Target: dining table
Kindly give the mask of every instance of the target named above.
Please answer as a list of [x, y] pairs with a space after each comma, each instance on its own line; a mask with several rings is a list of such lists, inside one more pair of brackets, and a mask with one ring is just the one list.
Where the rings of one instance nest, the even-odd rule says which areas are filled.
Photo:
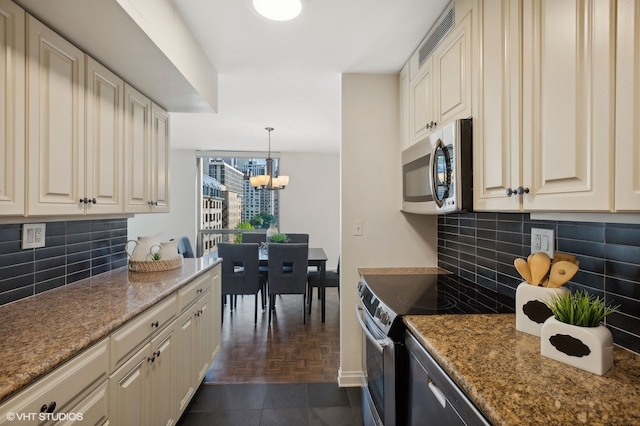
[[[312, 267], [316, 267], [320, 274], [320, 285], [319, 289], [321, 301], [321, 321], [325, 323], [325, 313], [326, 301], [325, 294], [326, 286], [325, 288], [326, 278], [326, 263], [328, 259], [326, 254], [323, 248], [315, 247], [308, 247], [308, 265]], [[268, 250], [259, 250], [259, 256], [260, 266], [268, 266]]]

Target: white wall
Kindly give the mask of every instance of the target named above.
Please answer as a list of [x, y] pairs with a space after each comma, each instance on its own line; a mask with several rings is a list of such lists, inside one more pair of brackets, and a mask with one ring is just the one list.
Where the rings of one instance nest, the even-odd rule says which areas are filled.
[[[362, 369], [362, 335], [354, 311], [354, 304], [358, 301], [356, 288], [359, 278], [358, 267], [390, 267], [431, 266], [436, 265], [436, 243], [437, 233], [435, 216], [410, 215], [400, 212], [401, 188], [401, 146], [399, 134], [398, 75], [344, 74], [342, 78], [341, 200], [341, 315], [340, 319], [341, 343], [339, 382], [341, 386], [359, 386]], [[363, 220], [363, 236], [353, 236], [353, 220]]]
[[340, 187], [340, 169], [339, 154], [289, 153], [282, 153], [280, 158], [282, 174], [290, 176], [290, 182], [286, 189], [280, 192], [280, 216], [279, 231], [285, 233], [310, 233], [310, 246], [324, 248], [328, 258], [327, 268], [333, 271], [336, 267], [339, 254], [340, 224], [340, 199], [339, 195]]
[[144, 235], [154, 235], [163, 231], [162, 241], [167, 241], [172, 238], [178, 238], [184, 235], [189, 237], [194, 250], [196, 250], [197, 220], [197, 211], [198, 193], [196, 188], [197, 174], [197, 166], [195, 152], [184, 150], [170, 150], [170, 213], [160, 213], [138, 214], [128, 220], [128, 233], [129, 239]]

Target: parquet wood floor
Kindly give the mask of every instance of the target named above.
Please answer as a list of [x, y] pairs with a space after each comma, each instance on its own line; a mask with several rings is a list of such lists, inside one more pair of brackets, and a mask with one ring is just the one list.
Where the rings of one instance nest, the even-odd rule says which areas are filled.
[[238, 297], [236, 307], [231, 312], [228, 305], [224, 307], [221, 350], [204, 378], [204, 384], [221, 383], [291, 383], [336, 382], [339, 363], [339, 304], [337, 288], [327, 288], [326, 323], [321, 323], [320, 303], [315, 292], [311, 315], [306, 315], [306, 325], [302, 319], [302, 295], [283, 295], [277, 297], [275, 314], [269, 327], [268, 323], [268, 311], [258, 308], [258, 322], [254, 326], [254, 296]]

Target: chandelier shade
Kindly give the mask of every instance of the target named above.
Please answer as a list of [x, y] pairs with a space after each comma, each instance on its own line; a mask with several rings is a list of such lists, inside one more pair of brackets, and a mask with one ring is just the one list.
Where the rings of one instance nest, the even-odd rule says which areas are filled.
[[265, 130], [267, 130], [269, 135], [268, 156], [266, 160], [266, 174], [254, 176], [251, 176], [249, 180], [253, 188], [258, 189], [264, 189], [271, 190], [284, 189], [289, 183], [289, 176], [275, 176], [273, 165], [273, 160], [270, 156], [270, 133], [275, 129], [271, 127], [266, 127]]

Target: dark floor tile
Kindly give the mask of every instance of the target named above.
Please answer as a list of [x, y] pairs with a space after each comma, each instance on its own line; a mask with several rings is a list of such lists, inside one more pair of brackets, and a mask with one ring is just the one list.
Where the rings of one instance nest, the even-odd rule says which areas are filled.
[[266, 409], [285, 408], [306, 408], [308, 403], [307, 392], [307, 385], [303, 383], [298, 383], [294, 384], [267, 384], [263, 407]]
[[309, 408], [309, 426], [346, 426], [359, 424], [354, 417], [352, 408], [347, 406], [338, 406], [334, 407], [313, 407]]
[[210, 412], [190, 412], [186, 413], [177, 424], [180, 426], [260, 426], [261, 410], [232, 410], [234, 411]]
[[260, 426], [277, 426], [288, 425], [305, 426], [309, 424], [309, 419], [308, 410], [305, 406], [304, 408], [292, 408], [266, 409], [262, 410], [262, 418], [261, 416]]
[[321, 407], [344, 406], [349, 406], [350, 404], [349, 397], [346, 388], [341, 388], [335, 383], [308, 383], [307, 385], [308, 399], [309, 407]]
[[190, 408], [190, 412], [205, 411], [221, 411], [251, 409], [262, 409], [264, 403], [266, 388], [266, 384], [239, 384], [227, 385], [222, 384], [218, 385], [202, 385], [192, 400]]

